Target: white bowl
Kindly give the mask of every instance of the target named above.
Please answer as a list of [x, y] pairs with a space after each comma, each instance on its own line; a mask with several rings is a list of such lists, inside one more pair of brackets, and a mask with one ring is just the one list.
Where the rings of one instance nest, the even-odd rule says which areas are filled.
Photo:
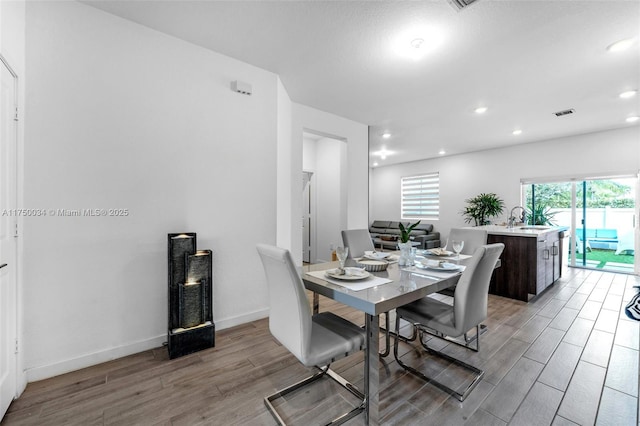
[[388, 262], [384, 260], [362, 259], [357, 262], [358, 267], [364, 268], [367, 272], [378, 272], [386, 270], [388, 266]]

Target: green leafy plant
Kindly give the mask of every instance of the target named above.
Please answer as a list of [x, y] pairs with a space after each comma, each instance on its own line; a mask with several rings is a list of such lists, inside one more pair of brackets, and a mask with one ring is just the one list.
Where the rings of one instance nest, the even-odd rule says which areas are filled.
[[405, 243], [409, 242], [410, 238], [410, 235], [411, 231], [421, 222], [419, 219], [419, 221], [406, 227], [401, 223], [399, 223], [399, 228], [401, 232], [400, 237], [400, 239], [401, 243]]
[[465, 200], [468, 205], [462, 212], [463, 216], [465, 216], [465, 222], [468, 223], [474, 222], [476, 226], [484, 225], [489, 223], [489, 218], [497, 216], [503, 212], [504, 208], [504, 201], [495, 194], [493, 193], [481, 193], [475, 197]]
[[526, 220], [527, 224], [532, 225], [545, 225], [554, 226], [555, 224], [553, 218], [557, 212], [552, 212], [549, 206], [542, 204], [536, 204], [533, 211], [528, 209], [526, 212]]

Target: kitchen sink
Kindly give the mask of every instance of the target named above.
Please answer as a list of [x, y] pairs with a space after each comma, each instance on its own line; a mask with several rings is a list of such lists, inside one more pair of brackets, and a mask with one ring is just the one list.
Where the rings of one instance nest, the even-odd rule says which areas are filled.
[[550, 227], [542, 226], [526, 226], [522, 227], [519, 227], [519, 229], [524, 230], [545, 230], [550, 229]]

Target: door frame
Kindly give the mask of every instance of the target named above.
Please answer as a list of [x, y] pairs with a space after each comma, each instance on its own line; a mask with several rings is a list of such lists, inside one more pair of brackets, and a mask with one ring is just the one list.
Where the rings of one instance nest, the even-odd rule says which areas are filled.
[[[12, 374], [13, 385], [12, 390], [14, 400], [21, 394], [26, 385], [26, 376], [21, 372], [19, 368], [21, 364], [19, 347], [20, 319], [20, 288], [19, 284], [21, 267], [21, 261], [20, 250], [18, 246], [18, 225], [19, 219], [16, 214], [11, 222], [11, 226], [15, 229], [7, 233], [14, 239], [11, 249], [14, 253], [13, 266], [13, 274], [10, 285], [12, 285], [14, 294], [13, 301], [15, 304], [13, 311], [15, 316], [14, 323], [14, 329], [11, 336], [7, 336], [11, 348], [11, 340], [15, 341], [15, 351], [11, 361], [14, 370]], [[14, 116], [13, 120], [14, 126], [11, 145], [9, 154], [12, 154], [13, 170], [13, 208], [18, 209], [19, 189], [20, 188], [19, 181], [18, 156], [19, 144], [19, 119], [18, 115], [19, 99], [19, 79], [18, 75], [11, 66], [5, 57], [0, 52], [0, 62], [13, 78], [13, 98]], [[0, 419], [4, 417], [5, 412], [3, 408], [0, 414]]]
[[[526, 195], [525, 186], [559, 183], [571, 183], [571, 223], [570, 242], [576, 241], [576, 229], [578, 225], [577, 214], [578, 210], [577, 203], [577, 185], [583, 185], [583, 182], [599, 180], [610, 180], [622, 178], [636, 178], [635, 189], [634, 224], [633, 228], [634, 234], [634, 244], [635, 248], [634, 252], [633, 275], [640, 275], [640, 220], [638, 220], [640, 216], [640, 171], [621, 171], [617, 173], [570, 176], [559, 177], [533, 178], [521, 179], [521, 197], [522, 205], [526, 207]], [[567, 250], [570, 246], [574, 253], [566, 258], [570, 259], [567, 266], [586, 269], [594, 269], [578, 264], [581, 262], [576, 262], [576, 257], [574, 243], [566, 244]], [[582, 216], [584, 221], [586, 221], [586, 203], [583, 198]], [[582, 253], [586, 252], [584, 245]], [[583, 189], [583, 197], [586, 195]], [[586, 229], [583, 223], [582, 228]]]

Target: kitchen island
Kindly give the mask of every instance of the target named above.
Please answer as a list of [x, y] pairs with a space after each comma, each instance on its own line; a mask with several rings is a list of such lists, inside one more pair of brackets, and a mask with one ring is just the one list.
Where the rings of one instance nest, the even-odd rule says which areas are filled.
[[562, 252], [564, 233], [568, 228], [564, 227], [542, 226], [515, 226], [511, 228], [495, 225], [475, 227], [488, 230], [487, 243], [503, 243], [505, 248], [501, 257], [502, 267], [496, 270], [491, 280], [490, 293], [527, 302], [541, 293], [561, 277], [562, 267]]

